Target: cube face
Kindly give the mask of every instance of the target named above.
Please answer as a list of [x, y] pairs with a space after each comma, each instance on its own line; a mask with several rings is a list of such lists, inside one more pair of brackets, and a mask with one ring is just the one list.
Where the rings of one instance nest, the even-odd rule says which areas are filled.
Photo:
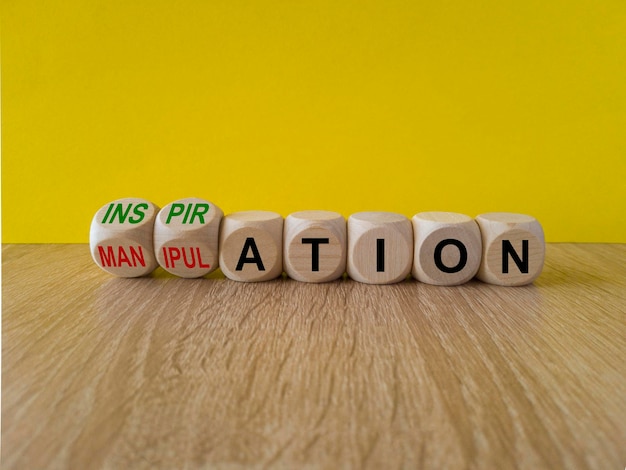
[[480, 280], [492, 284], [506, 286], [521, 286], [533, 282], [541, 273], [545, 258], [545, 241], [542, 227], [536, 219], [528, 215], [509, 213], [490, 213], [477, 216], [476, 220], [480, 228], [483, 245], [482, 261], [477, 276]]
[[285, 219], [283, 255], [284, 268], [289, 277], [304, 282], [327, 282], [337, 279], [344, 274], [346, 266], [346, 221], [339, 213], [327, 211], [302, 211], [290, 215]]
[[126, 198], [113, 201], [101, 207], [93, 217], [90, 229], [90, 250], [93, 258], [97, 265], [108, 273], [121, 277], [139, 277], [149, 274], [158, 266], [154, 254], [152, 233], [157, 213], [159, 208], [149, 201], [139, 198]]
[[388, 284], [403, 281], [410, 272], [413, 259], [413, 235], [410, 221], [403, 215], [386, 212], [362, 212], [351, 215], [348, 220], [348, 253], [347, 270], [349, 277], [357, 281], [370, 284]]
[[278, 213], [263, 211], [247, 211], [227, 215], [223, 220], [220, 232], [220, 267], [225, 276], [233, 280], [244, 282], [255, 282], [271, 280], [281, 275], [283, 271], [282, 250], [283, 226], [283, 219]]
[[158, 264], [167, 271], [179, 277], [192, 278], [200, 277], [214, 271], [218, 266], [218, 248], [219, 228], [223, 213], [220, 208], [206, 200], [195, 198], [187, 198], [172, 202], [159, 211], [154, 226], [154, 251]]
[[467, 215], [447, 212], [424, 212], [415, 215], [412, 220], [415, 237], [415, 253], [412, 273], [415, 278], [421, 282], [436, 285], [449, 286], [462, 284], [472, 279], [476, 274], [480, 266], [482, 251], [482, 245], [480, 233], [477, 223]]

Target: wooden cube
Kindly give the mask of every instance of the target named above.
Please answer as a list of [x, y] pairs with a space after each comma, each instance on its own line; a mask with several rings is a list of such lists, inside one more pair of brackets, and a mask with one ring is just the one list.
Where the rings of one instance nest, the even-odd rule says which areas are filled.
[[220, 268], [226, 277], [236, 281], [251, 282], [272, 280], [281, 275], [283, 271], [282, 253], [283, 219], [281, 215], [274, 212], [262, 211], [245, 211], [230, 214], [224, 217], [221, 224], [219, 245], [220, 249], [219, 260]]
[[113, 201], [101, 207], [93, 217], [90, 229], [90, 248], [91, 254], [96, 264], [104, 270], [114, 275], [122, 277], [137, 277], [149, 274], [158, 266], [153, 249], [153, 229], [157, 213], [159, 208], [148, 200], [137, 198], [125, 198]]
[[162, 268], [175, 275], [186, 278], [197, 278], [214, 271], [218, 266], [218, 248], [219, 228], [223, 213], [221, 209], [208, 201], [197, 198], [186, 198], [168, 204], [158, 213], [154, 228], [154, 248], [157, 261]]
[[404, 280], [410, 274], [413, 258], [413, 234], [411, 223], [408, 218], [402, 215], [388, 212], [360, 212], [351, 215], [348, 219], [348, 249], [347, 270], [348, 276], [357, 281], [370, 284], [387, 284], [394, 283]]
[[481, 265], [477, 275], [479, 279], [487, 283], [505, 286], [519, 286], [531, 283], [541, 274], [545, 257], [545, 241], [542, 227], [536, 219], [528, 215], [509, 213], [487, 213], [475, 217], [481, 232], [483, 249]]
[[447, 212], [423, 212], [417, 214], [412, 218], [415, 241], [415, 251], [412, 274], [414, 278], [422, 282], [435, 285], [449, 286], [462, 284], [472, 279], [476, 274], [480, 266], [482, 251], [481, 235], [477, 223], [469, 216], [462, 214]]
[[284, 226], [283, 261], [285, 271], [291, 278], [304, 282], [327, 282], [337, 279], [344, 274], [346, 266], [346, 221], [340, 213], [327, 211], [300, 211], [289, 215], [285, 220]]

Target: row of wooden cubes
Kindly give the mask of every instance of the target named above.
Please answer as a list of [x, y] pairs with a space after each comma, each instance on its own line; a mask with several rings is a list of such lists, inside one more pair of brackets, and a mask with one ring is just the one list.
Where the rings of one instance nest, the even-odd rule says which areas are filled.
[[388, 284], [405, 280], [411, 272], [418, 281], [438, 285], [459, 285], [475, 277], [490, 284], [517, 286], [531, 283], [541, 273], [545, 255], [545, 242], [541, 224], [532, 216], [510, 213], [486, 213], [473, 218], [466, 215], [448, 212], [422, 212], [409, 219], [403, 215], [386, 212], [358, 212], [346, 219], [338, 213], [329, 211], [304, 211], [293, 213], [284, 219], [277, 213], [265, 211], [246, 211], [225, 215], [216, 205], [203, 199], [189, 198], [172, 202], [161, 209], [145, 199], [125, 198], [106, 204], [93, 217], [90, 233], [90, 246], [93, 259], [105, 271], [121, 277], [146, 276], [159, 266], [177, 276], [188, 278], [202, 277], [220, 267], [225, 276], [236, 281], [254, 282], [274, 279], [286, 272], [289, 277], [304, 282], [325, 282], [337, 279], [346, 272], [353, 280], [373, 284]]

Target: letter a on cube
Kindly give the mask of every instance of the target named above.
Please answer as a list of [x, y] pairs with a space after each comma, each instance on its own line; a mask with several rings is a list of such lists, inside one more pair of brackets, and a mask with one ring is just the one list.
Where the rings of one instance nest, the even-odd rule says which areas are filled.
[[245, 282], [254, 282], [271, 280], [281, 275], [283, 271], [282, 250], [283, 224], [283, 217], [276, 213], [265, 211], [244, 211], [226, 215], [223, 220], [220, 231], [220, 268], [225, 276], [233, 280]]

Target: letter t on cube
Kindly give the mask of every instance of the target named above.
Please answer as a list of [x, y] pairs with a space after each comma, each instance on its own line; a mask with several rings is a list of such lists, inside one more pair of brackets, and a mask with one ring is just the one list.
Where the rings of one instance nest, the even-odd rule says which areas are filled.
[[346, 267], [346, 245], [347, 233], [346, 221], [340, 213], [325, 211], [300, 211], [289, 215], [285, 220], [284, 227], [284, 238], [283, 256], [284, 268], [289, 277], [304, 282], [326, 282], [334, 280], [342, 276]]

